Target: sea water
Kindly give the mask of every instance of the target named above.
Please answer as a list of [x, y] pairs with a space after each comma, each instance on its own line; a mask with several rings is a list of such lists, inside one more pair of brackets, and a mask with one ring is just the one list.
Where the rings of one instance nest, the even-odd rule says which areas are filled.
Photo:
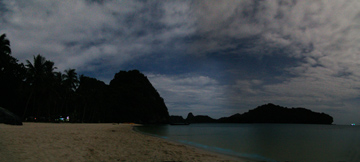
[[192, 124], [190, 125], [175, 125], [147, 126], [137, 127], [136, 129], [141, 132], [154, 135], [160, 137], [194, 146], [224, 154], [249, 158], [260, 161], [279, 162], [360, 162], [360, 126], [330, 125], [314, 125], [292, 124]]

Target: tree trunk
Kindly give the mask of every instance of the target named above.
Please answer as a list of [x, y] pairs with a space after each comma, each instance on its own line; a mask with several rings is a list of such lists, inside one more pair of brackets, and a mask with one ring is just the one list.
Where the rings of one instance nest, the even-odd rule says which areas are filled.
[[83, 109], [82, 124], [84, 121], [84, 119], [86, 110], [87, 102], [86, 102]]
[[25, 109], [23, 114], [22, 118], [25, 119], [26, 112], [31, 98], [34, 92], [35, 91], [31, 91], [31, 92], [26, 103]]

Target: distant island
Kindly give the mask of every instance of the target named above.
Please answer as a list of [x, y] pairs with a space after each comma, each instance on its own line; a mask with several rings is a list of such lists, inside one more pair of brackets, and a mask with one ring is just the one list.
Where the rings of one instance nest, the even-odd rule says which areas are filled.
[[333, 118], [327, 114], [314, 112], [304, 108], [287, 108], [272, 104], [268, 104], [260, 106], [243, 114], [236, 114], [229, 117], [224, 117], [217, 120], [205, 115], [199, 115], [195, 116], [190, 112], [185, 120], [180, 116], [169, 116], [168, 110], [163, 99], [144, 74], [137, 70], [124, 71], [120, 70], [113, 78], [108, 85], [101, 81], [94, 78], [83, 75], [78, 76], [75, 70], [70, 68], [63, 72], [55, 71], [55, 63], [47, 59], [40, 54], [33, 56], [33, 60], [26, 60], [26, 64], [18, 63], [18, 60], [11, 55], [10, 42], [3, 33], [0, 37], [0, 108], [0, 123], [4, 123], [18, 125], [22, 125], [21, 121], [40, 122], [64, 122], [91, 123], [128, 122], [150, 124], [165, 124], [170, 123], [177, 124], [200, 123], [293, 123], [316, 124], [332, 124]]
[[201, 115], [195, 116], [190, 112], [186, 119], [184, 119], [180, 116], [170, 116], [170, 122], [173, 123], [283, 123], [306, 124], [333, 124], [333, 117], [327, 114], [323, 113], [314, 112], [308, 109], [302, 108], [290, 108], [284, 107], [270, 103], [269, 104], [261, 105], [256, 108], [242, 114], [238, 113], [228, 117], [223, 117], [219, 119], [214, 119], [210, 117], [205, 115]]

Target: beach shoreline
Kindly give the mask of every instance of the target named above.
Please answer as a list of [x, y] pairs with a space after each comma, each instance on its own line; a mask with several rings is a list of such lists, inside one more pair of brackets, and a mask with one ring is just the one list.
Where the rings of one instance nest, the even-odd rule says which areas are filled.
[[[179, 141], [169, 139], [166, 137], [158, 136], [153, 134], [147, 133], [141, 131], [136, 129], [136, 127], [140, 127], [143, 125], [139, 124], [138, 125], [134, 125], [133, 130], [134, 131], [137, 133], [138, 133], [142, 134], [146, 136], [150, 136], [155, 138], [159, 138], [166, 141], [180, 145], [185, 145], [185, 146], [193, 149], [196, 151], [203, 153], [214, 155], [218, 157], [222, 157], [224, 159], [229, 159], [224, 161], [228, 161], [230, 158], [230, 161], [245, 162], [259, 162], [259, 161], [254, 159], [238, 156], [229, 153], [225, 153], [214, 151], [215, 150], [208, 149], [198, 146], [181, 142]], [[264, 162], [266, 161], [262, 161], [260, 162]]]
[[30, 162], [35, 161], [124, 161], [236, 161], [251, 162], [251, 160], [222, 154], [209, 151], [157, 137], [144, 134], [133, 130], [133, 127], [138, 125], [126, 124], [113, 124], [109, 123], [91, 124], [55, 123], [29, 123], [25, 122], [23, 126], [16, 126], [0, 124], [0, 161], [26, 161]]

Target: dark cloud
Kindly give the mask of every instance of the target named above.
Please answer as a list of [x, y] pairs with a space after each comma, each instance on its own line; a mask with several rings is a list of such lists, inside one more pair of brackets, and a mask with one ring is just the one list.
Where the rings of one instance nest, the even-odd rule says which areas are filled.
[[348, 113], [359, 114], [358, 105], [360, 82], [360, 54], [359, 12], [360, 2], [356, 0], [338, 1], [313, 1], [309, 0], [293, 1], [208, 0], [200, 1], [119, 1], [111, 0], [48, 1], [44, 0], [34, 1], [1, 0], [0, 5], [0, 33], [6, 33], [11, 41], [13, 55], [22, 62], [39, 53], [56, 63], [58, 69], [76, 68], [79, 73], [88, 74], [108, 82], [118, 70], [136, 68], [149, 74], [152, 82], [164, 97], [171, 113], [182, 114], [189, 110], [214, 116], [227, 115], [248, 109], [264, 103], [271, 102], [286, 106], [303, 106], [319, 111], [331, 111], [338, 116], [334, 122], [345, 123], [356, 118], [345, 118]]

